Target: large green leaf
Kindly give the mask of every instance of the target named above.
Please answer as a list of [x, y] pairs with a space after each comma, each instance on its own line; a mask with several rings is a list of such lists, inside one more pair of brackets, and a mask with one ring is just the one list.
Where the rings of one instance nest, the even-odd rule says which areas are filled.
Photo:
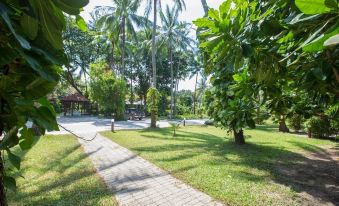
[[77, 7], [73, 7], [68, 4], [68, 2], [71, 2], [69, 1], [65, 2], [60, 0], [53, 0], [53, 3], [63, 11], [71, 15], [78, 15], [80, 13], [80, 9]]
[[38, 125], [42, 127], [47, 129], [48, 131], [59, 130], [59, 128], [56, 121], [55, 116], [52, 111], [48, 110], [50, 109], [44, 106], [42, 106], [38, 108], [36, 113], [35, 114], [36, 116], [34, 120], [35, 120]]
[[56, 80], [55, 76], [48, 67], [43, 68], [36, 58], [33, 57], [23, 52], [20, 52], [21, 55], [27, 62], [31, 67], [33, 69], [37, 72], [40, 76], [49, 81], [57, 81], [57, 78]]
[[17, 188], [15, 179], [12, 177], [8, 176], [4, 176], [3, 179], [4, 186], [9, 189], [13, 191], [16, 191]]
[[35, 10], [39, 17], [39, 20], [44, 36], [51, 45], [56, 49], [61, 50], [63, 49], [62, 34], [62, 30], [64, 27], [65, 22], [64, 21], [64, 17], [61, 11], [54, 6], [49, 0], [44, 1], [38, 0], [30, 0], [32, 6]]
[[11, 164], [19, 170], [20, 170], [20, 165], [21, 161], [20, 157], [17, 157], [19, 156], [13, 154], [9, 149], [6, 149], [8, 156], [8, 158]]
[[81, 8], [85, 6], [89, 3], [89, 0], [55, 0], [61, 3], [69, 6], [75, 8]]
[[192, 22], [198, 27], [210, 27], [208, 28], [214, 27], [215, 23], [214, 25], [214, 22], [206, 18], [200, 18]]
[[29, 42], [21, 36], [18, 34], [17, 34], [12, 25], [10, 19], [8, 15], [6, 6], [1, 3], [0, 4], [0, 15], [5, 22], [9, 29], [16, 39], [20, 44], [22, 48], [26, 49], [30, 49], [31, 47]]
[[325, 0], [295, 0], [295, 3], [296, 5], [300, 10], [301, 11], [306, 14], [317, 14], [326, 13], [332, 10], [330, 9], [332, 8], [327, 7], [325, 3]]
[[306, 45], [303, 47], [303, 51], [310, 52], [320, 51], [324, 49], [325, 43], [326, 40], [335, 35], [339, 34], [339, 27], [337, 27], [334, 31], [320, 35], [319, 37], [310, 43]]
[[80, 29], [81, 30], [84, 32], [88, 31], [87, 30], [87, 25], [83, 18], [79, 15], [77, 15], [76, 18], [76, 23], [77, 25]]
[[24, 13], [21, 18], [21, 26], [24, 32], [27, 36], [29, 39], [34, 40], [36, 38], [38, 31], [38, 21], [34, 18]]
[[210, 10], [209, 8], [208, 15], [209, 17], [216, 20], [219, 20], [219, 14], [218, 10], [211, 8]]
[[329, 38], [324, 42], [324, 46], [326, 47], [338, 45], [339, 43], [339, 34], [337, 34]]

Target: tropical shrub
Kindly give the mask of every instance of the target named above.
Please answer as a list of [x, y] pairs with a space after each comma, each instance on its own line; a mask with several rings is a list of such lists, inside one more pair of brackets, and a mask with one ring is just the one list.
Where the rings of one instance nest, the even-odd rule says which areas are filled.
[[329, 137], [332, 133], [331, 123], [329, 119], [328, 118], [320, 117], [313, 117], [306, 121], [305, 126], [307, 129], [309, 136], [309, 137], [324, 138]]
[[159, 91], [155, 88], [154, 87], [150, 87], [147, 92], [147, 100], [146, 98], [147, 105], [147, 109], [151, 114], [151, 127], [154, 128], [156, 127], [156, 121], [158, 109], [159, 99], [160, 101], [160, 95]]
[[[21, 150], [28, 150], [46, 130], [58, 130], [58, 126], [55, 118], [56, 114], [52, 106], [47, 100], [46, 95], [53, 91], [60, 77], [61, 67], [67, 64], [63, 48], [62, 33], [65, 26], [64, 12], [73, 15], [79, 15], [81, 7], [85, 6], [89, 0], [82, 0], [56, 1], [52, 0], [36, 1], [21, 1], [5, 0], [0, 2], [0, 106], [0, 136], [2, 136], [0, 143], [0, 205], [7, 205], [4, 186], [15, 191], [16, 185], [15, 179], [9, 176], [4, 169], [4, 151], [7, 151], [7, 156], [12, 168], [20, 169], [21, 158], [14, 154], [12, 148], [19, 144]], [[78, 22], [83, 21], [82, 17], [78, 16]]]
[[122, 78], [118, 78], [105, 62], [98, 62], [90, 65], [90, 75], [91, 79], [90, 80], [89, 89], [90, 99], [98, 104], [100, 112], [105, 114], [105, 116], [111, 116], [112, 112], [114, 114], [114, 118], [119, 119], [124, 119], [125, 107], [125, 98], [127, 90], [126, 83]]
[[292, 116], [288, 118], [288, 122], [290, 127], [296, 131], [298, 131], [302, 129], [303, 129], [304, 119], [302, 115], [298, 114], [293, 114]]

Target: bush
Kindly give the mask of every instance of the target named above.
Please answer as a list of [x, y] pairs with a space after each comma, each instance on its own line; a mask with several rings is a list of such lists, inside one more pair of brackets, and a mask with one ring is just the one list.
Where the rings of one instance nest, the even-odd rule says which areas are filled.
[[114, 72], [110, 69], [107, 63], [103, 62], [98, 62], [90, 65], [90, 74], [91, 80], [89, 86], [90, 99], [98, 104], [101, 113], [105, 114], [105, 116], [110, 116], [113, 112], [116, 119], [124, 119], [125, 107], [125, 98], [127, 90], [126, 86], [126, 82], [121, 78], [116, 76]]
[[177, 115], [186, 115], [191, 114], [191, 108], [185, 105], [179, 104], [177, 104], [176, 107]]
[[305, 124], [305, 126], [307, 129], [310, 137], [323, 138], [329, 137], [332, 133], [331, 123], [329, 119], [327, 118], [315, 117], [310, 118]]
[[296, 131], [300, 131], [299, 130], [303, 129], [303, 125], [304, 121], [303, 116], [298, 114], [295, 114], [289, 118], [288, 119], [289, 126]]

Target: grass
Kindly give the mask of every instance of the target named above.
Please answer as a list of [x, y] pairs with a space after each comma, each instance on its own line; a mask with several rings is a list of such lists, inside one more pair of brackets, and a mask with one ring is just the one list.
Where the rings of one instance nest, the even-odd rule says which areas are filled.
[[65, 135], [57, 136], [43, 136], [40, 140], [28, 153], [24, 154], [20, 172], [13, 173], [17, 180], [17, 192], [8, 191], [7, 196], [10, 205], [62, 205], [118, 205], [113, 196], [106, 188], [105, 184], [95, 172], [95, 170], [90, 161], [86, 156], [82, 148], [74, 137]]
[[119, 131], [115, 133], [106, 132], [102, 134], [116, 142], [171, 173], [171, 174], [196, 188], [230, 205], [300, 205], [301, 201], [297, 193], [303, 191], [303, 188], [296, 187], [280, 172], [280, 168], [299, 167], [305, 159], [304, 155], [308, 152], [324, 152], [326, 148], [335, 146], [335, 143], [326, 140], [312, 139], [289, 134], [278, 133], [276, 126], [262, 126], [257, 129], [245, 131], [247, 144], [239, 147], [233, 143], [233, 138], [227, 135], [223, 130], [213, 127], [194, 126], [181, 128], [177, 132], [176, 137], [172, 137], [172, 132], [170, 128], [162, 129], [151, 129], [136, 131]]

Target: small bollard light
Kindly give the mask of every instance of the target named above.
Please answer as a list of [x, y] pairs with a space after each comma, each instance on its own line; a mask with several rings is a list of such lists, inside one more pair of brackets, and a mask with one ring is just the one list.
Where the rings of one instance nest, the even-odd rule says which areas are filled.
[[186, 118], [184, 118], [183, 122], [183, 126], [187, 125], [186, 124]]
[[111, 132], [114, 132], [114, 121], [116, 120], [112, 119], [111, 122]]

